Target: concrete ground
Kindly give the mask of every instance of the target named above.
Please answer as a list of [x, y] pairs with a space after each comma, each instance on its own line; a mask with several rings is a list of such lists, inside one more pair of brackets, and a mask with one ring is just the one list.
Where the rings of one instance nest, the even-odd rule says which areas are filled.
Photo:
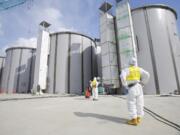
[[171, 121], [180, 125], [180, 96], [171, 96], [165, 97], [167, 96], [146, 96], [145, 101], [145, 106], [150, 109], [157, 113], [158, 114], [159, 114], [163, 117]]
[[[128, 114], [126, 105], [126, 101], [120, 96], [100, 96], [98, 101], [93, 101], [90, 99], [88, 100], [81, 96], [53, 95], [45, 95], [38, 97], [39, 96], [24, 95], [0, 95], [0, 135], [154, 135], [158, 134], [165, 135], [180, 135], [180, 131], [161, 122], [157, 120], [146, 112], [142, 123], [137, 126], [132, 126], [125, 124], [128, 118]], [[171, 97], [145, 96], [145, 104], [147, 108], [161, 115], [167, 119], [172, 121], [180, 125], [180, 96]]]

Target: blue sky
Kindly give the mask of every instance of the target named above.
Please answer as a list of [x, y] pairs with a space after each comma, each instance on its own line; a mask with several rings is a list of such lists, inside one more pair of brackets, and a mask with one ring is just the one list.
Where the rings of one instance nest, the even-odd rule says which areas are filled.
[[[52, 24], [50, 30], [51, 32], [60, 31], [66, 31], [66, 30], [79, 32], [85, 34], [94, 38], [99, 37], [99, 7], [105, 0], [29, 0], [29, 2], [19, 6], [6, 10], [0, 12], [0, 55], [3, 55], [3, 51], [8, 47], [14, 45], [30, 45], [34, 46], [36, 43], [36, 38], [38, 34], [38, 25], [42, 20], [46, 20]], [[173, 8], [177, 11], [179, 18], [180, 16], [180, 0], [131, 0], [130, 4], [132, 8], [142, 6], [148, 4], [165, 4]], [[111, 3], [115, 6], [115, 0], [106, 0]], [[178, 19], [178, 30], [180, 33], [180, 19]]]

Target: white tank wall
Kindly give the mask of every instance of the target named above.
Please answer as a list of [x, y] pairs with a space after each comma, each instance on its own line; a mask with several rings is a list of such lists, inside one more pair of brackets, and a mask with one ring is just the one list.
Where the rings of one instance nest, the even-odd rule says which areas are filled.
[[50, 52], [49, 59], [48, 80], [48, 93], [63, 93], [80, 94], [85, 88], [89, 86], [89, 82], [92, 78], [94, 74], [95, 66], [94, 62], [95, 60], [95, 44], [93, 40], [83, 35], [76, 33], [67, 32], [64, 32], [60, 33], [52, 34], [50, 38]]
[[[174, 33], [175, 32], [177, 32], [176, 23], [176, 17], [174, 12], [167, 7], [165, 6], [148, 6], [150, 7], [136, 9], [132, 11], [132, 15], [135, 35], [137, 47], [138, 53], [137, 51], [138, 62], [139, 66], [141, 66], [148, 71], [149, 71], [151, 76], [150, 81], [144, 89], [145, 89], [144, 93], [147, 94], [153, 94], [157, 93], [163, 94], [167, 94], [174, 91], [174, 90], [178, 89], [178, 85], [179, 81], [178, 82], [179, 75], [178, 77], [179, 70], [176, 74], [176, 69], [178, 70], [177, 55], [177, 52], [175, 52], [178, 42], [177, 38], [178, 39]], [[173, 58], [175, 58], [175, 62], [173, 62]]]
[[[180, 49], [179, 35], [177, 25], [177, 21], [176, 17], [173, 12], [169, 12], [168, 10], [165, 12], [168, 12], [166, 16], [167, 25], [167, 29], [169, 37], [169, 43], [172, 50], [171, 50], [173, 54], [174, 63], [176, 63], [173, 65], [177, 67], [174, 67], [176, 72], [175, 72], [177, 76], [176, 75], [176, 79], [177, 81], [175, 82], [179, 82], [178, 86], [179, 85], [180, 85]], [[179, 86], [178, 90], [179, 89], [180, 92], [180, 86]]]
[[102, 63], [101, 50], [100, 42], [96, 42], [96, 50], [97, 64], [97, 76], [101, 78], [102, 80]]
[[26, 93], [30, 91], [32, 87], [33, 78], [34, 62], [35, 53], [35, 49], [31, 48], [16, 47], [12, 48], [7, 49], [6, 54], [6, 61], [3, 73], [3, 76], [1, 89], [3, 92], [12, 93]]
[[[2, 83], [2, 79], [3, 73], [5, 62], [5, 57], [1, 57], [0, 55], [0, 87], [1, 88]], [[1, 93], [1, 89], [0, 89], [0, 93]]]
[[145, 87], [144, 90], [144, 94], [156, 94], [155, 80], [154, 77], [153, 68], [152, 63], [150, 50], [147, 32], [146, 23], [144, 17], [144, 13], [139, 11], [135, 11], [138, 13], [132, 12], [132, 16], [134, 28], [135, 37], [137, 49], [137, 53], [138, 65], [142, 67], [150, 73], [150, 79], [148, 83]]

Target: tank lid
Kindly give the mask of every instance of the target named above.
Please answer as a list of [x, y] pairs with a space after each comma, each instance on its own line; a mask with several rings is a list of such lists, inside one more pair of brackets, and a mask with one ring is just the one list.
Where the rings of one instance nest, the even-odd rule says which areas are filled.
[[86, 35], [76, 32], [66, 31], [61, 31], [63, 32], [59, 32], [51, 33], [50, 36], [58, 34], [71, 34], [80, 35], [88, 38], [93, 41], [94, 41], [94, 39]]
[[14, 47], [10, 47], [6, 49], [6, 52], [10, 50], [17, 49], [31, 49], [36, 50], [36, 48], [35, 47], [31, 47], [21, 46], [12, 46]]
[[135, 8], [131, 10], [132, 12], [137, 10], [151, 8], [162, 8], [167, 9], [171, 11], [175, 14], [176, 20], [178, 18], [176, 10], [166, 5], [162, 4], [154, 4], [152, 5], [146, 5], [141, 7]]

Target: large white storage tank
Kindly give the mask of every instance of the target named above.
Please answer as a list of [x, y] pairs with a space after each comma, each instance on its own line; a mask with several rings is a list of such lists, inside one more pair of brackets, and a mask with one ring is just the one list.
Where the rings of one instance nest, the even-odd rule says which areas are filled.
[[48, 60], [48, 88], [47, 92], [50, 93], [62, 93], [81, 94], [89, 85], [89, 81], [93, 78], [95, 71], [96, 67], [95, 66], [95, 43], [93, 39], [89, 37], [82, 34], [71, 32], [60, 32], [58, 33], [54, 33], [50, 35], [50, 52]]
[[3, 74], [2, 84], [1, 89], [3, 92], [12, 93], [25, 93], [30, 92], [30, 91], [32, 87], [34, 72], [35, 51], [35, 48], [27, 47], [21, 47], [17, 46], [19, 47], [12, 47], [7, 49], [6, 52], [6, 60], [4, 69]]
[[180, 50], [177, 28], [176, 19], [177, 21], [177, 15], [175, 10], [167, 6], [163, 5], [150, 5], [148, 6], [141, 7], [132, 10], [132, 15], [137, 48], [138, 64], [150, 72], [151, 76], [150, 81], [145, 88], [145, 94], [167, 94], [171, 93], [175, 90], [179, 89], [179, 80], [180, 74], [179, 69], [180, 56]]
[[[0, 57], [0, 87], [1, 89], [2, 81], [3, 71], [5, 63], [5, 57], [1, 56]], [[1, 94], [1, 90], [0, 88], [0, 92]]]

